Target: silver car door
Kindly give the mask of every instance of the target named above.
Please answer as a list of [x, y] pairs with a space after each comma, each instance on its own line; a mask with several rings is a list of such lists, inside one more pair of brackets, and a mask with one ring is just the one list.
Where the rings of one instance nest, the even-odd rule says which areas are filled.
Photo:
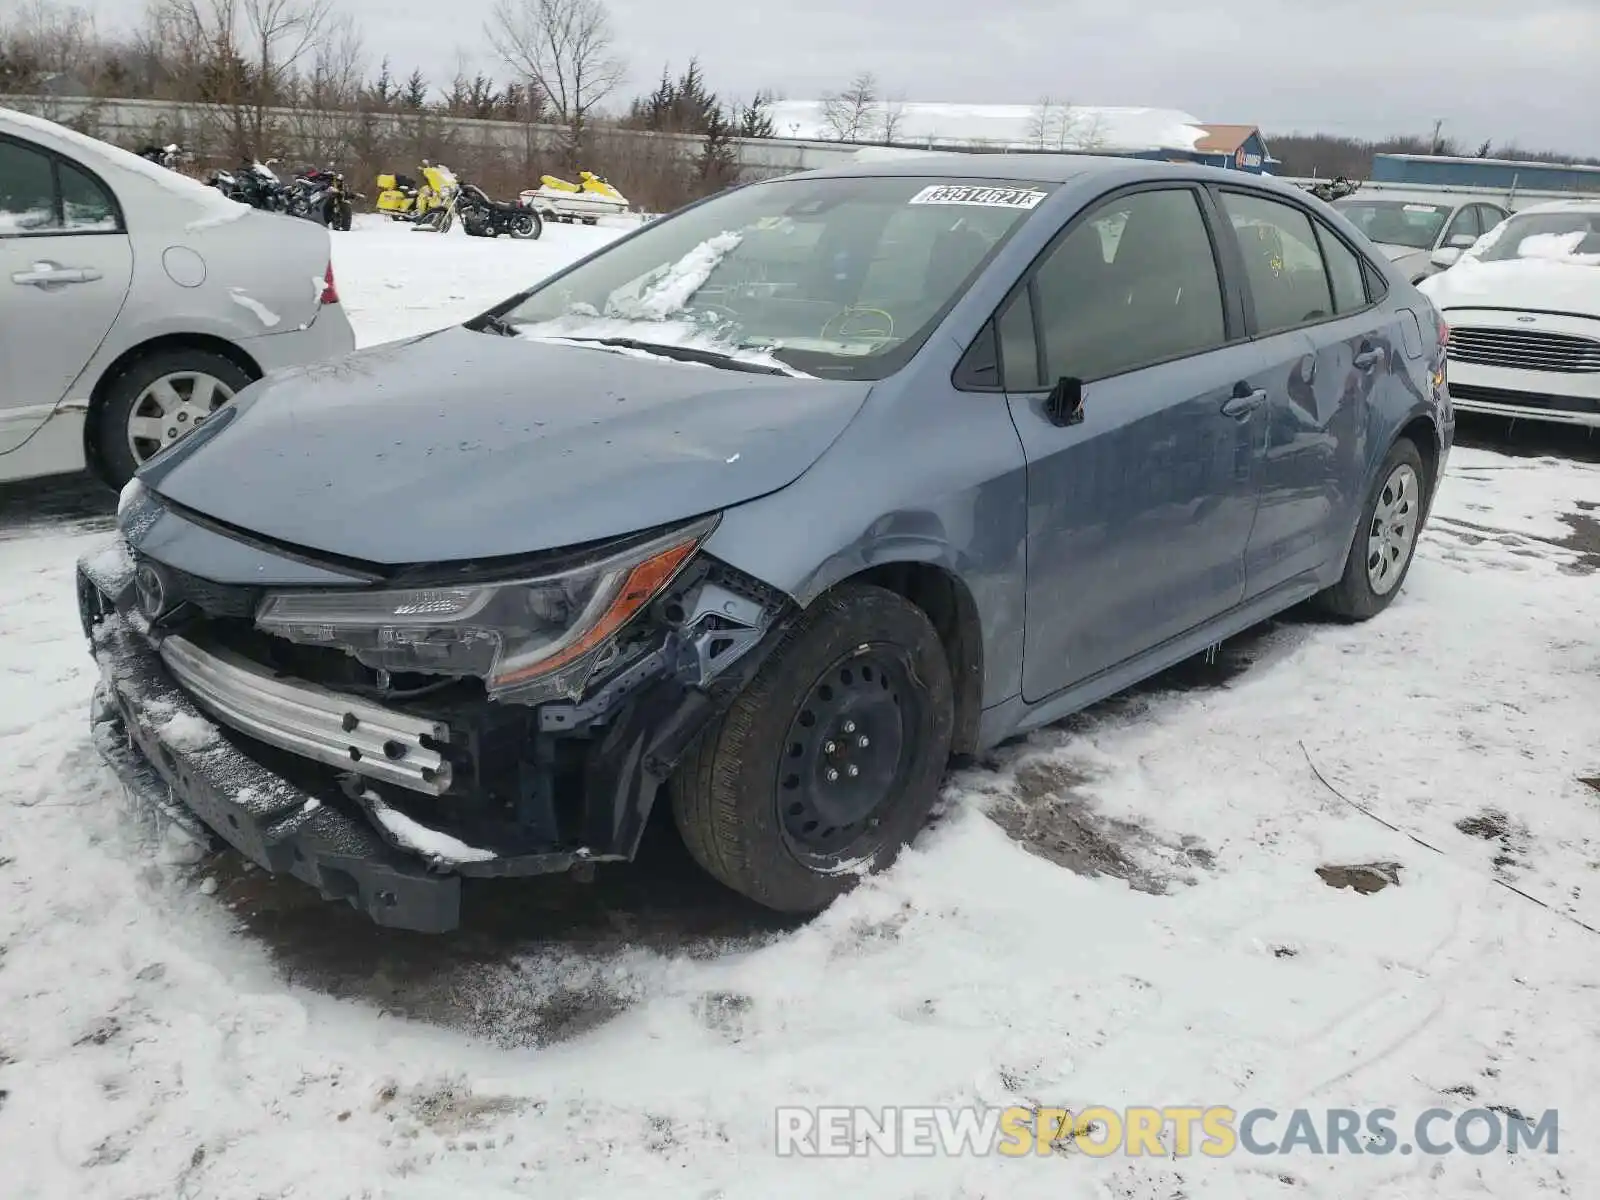
[[73, 387], [113, 326], [129, 292], [134, 258], [122, 211], [108, 185], [79, 164], [22, 139], [0, 136], [0, 455], [14, 451], [27, 442], [64, 399], [87, 401], [92, 380], [81, 381], [82, 396]]

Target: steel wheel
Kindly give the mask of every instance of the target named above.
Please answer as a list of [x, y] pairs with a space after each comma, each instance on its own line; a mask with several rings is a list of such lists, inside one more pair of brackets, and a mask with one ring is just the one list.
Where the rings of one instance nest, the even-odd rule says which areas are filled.
[[177, 441], [200, 425], [219, 408], [233, 398], [234, 392], [225, 382], [205, 372], [185, 371], [164, 375], [147, 386], [134, 401], [127, 424], [127, 444], [135, 462], [141, 464], [167, 446]]
[[860, 646], [831, 665], [812, 685], [788, 731], [777, 774], [776, 804], [784, 841], [790, 852], [814, 871], [831, 872], [846, 870], [871, 857], [877, 850], [883, 809], [893, 801], [916, 758], [907, 731], [917, 725], [917, 690], [911, 683], [905, 649], [880, 643]]
[[1417, 473], [1409, 463], [1402, 462], [1394, 467], [1380, 491], [1368, 532], [1366, 567], [1369, 585], [1377, 595], [1386, 595], [1396, 586], [1413, 551], [1421, 508], [1420, 483]]

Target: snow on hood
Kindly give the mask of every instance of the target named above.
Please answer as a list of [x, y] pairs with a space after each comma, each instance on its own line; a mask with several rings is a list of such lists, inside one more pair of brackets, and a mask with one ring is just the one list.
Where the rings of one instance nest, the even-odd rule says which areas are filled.
[[1418, 287], [1442, 309], [1465, 307], [1512, 309], [1534, 309], [1591, 315], [1600, 320], [1600, 268], [1559, 258], [1529, 257], [1485, 263], [1474, 257], [1463, 256], [1454, 267], [1424, 280]]

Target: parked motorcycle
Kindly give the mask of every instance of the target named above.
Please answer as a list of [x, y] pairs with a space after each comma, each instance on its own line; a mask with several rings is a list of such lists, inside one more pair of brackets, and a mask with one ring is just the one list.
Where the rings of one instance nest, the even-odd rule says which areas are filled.
[[288, 212], [292, 215], [309, 219], [337, 231], [349, 231], [353, 220], [353, 208], [344, 176], [330, 165], [323, 168], [307, 167], [296, 173], [288, 188]]
[[271, 168], [278, 160], [270, 159], [264, 163], [258, 160], [249, 160], [233, 171], [219, 170], [213, 172], [206, 182], [234, 200], [265, 211], [286, 212], [288, 208], [288, 193], [282, 182]]
[[188, 151], [177, 142], [165, 146], [147, 145], [136, 151], [140, 157], [172, 170], [178, 170], [180, 164], [191, 159]]
[[398, 221], [410, 223], [418, 230], [446, 232], [454, 218], [453, 202], [459, 186], [456, 177], [445, 167], [424, 161], [421, 166], [422, 183], [404, 174], [382, 174], [377, 177], [378, 194], [376, 204], [378, 212]]
[[1324, 202], [1329, 202], [1349, 196], [1358, 190], [1361, 185], [1359, 181], [1353, 181], [1341, 176], [1333, 180], [1310, 184], [1301, 184], [1302, 188]]
[[517, 239], [533, 240], [542, 236], [543, 222], [538, 212], [525, 205], [493, 200], [477, 185], [462, 180], [454, 202], [454, 209], [461, 219], [463, 231], [470, 236], [495, 237], [503, 233]]

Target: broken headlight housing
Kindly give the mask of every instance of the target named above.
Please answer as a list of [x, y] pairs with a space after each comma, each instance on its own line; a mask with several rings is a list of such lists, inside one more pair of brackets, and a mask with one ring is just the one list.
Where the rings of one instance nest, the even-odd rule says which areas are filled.
[[716, 525], [711, 517], [628, 549], [567, 570], [524, 579], [379, 590], [292, 591], [268, 593], [257, 610], [256, 625], [265, 632], [299, 643], [339, 648], [370, 668], [387, 672], [482, 678], [491, 698], [528, 703], [559, 697], [577, 699], [613, 644], [613, 637], [674, 579]]

